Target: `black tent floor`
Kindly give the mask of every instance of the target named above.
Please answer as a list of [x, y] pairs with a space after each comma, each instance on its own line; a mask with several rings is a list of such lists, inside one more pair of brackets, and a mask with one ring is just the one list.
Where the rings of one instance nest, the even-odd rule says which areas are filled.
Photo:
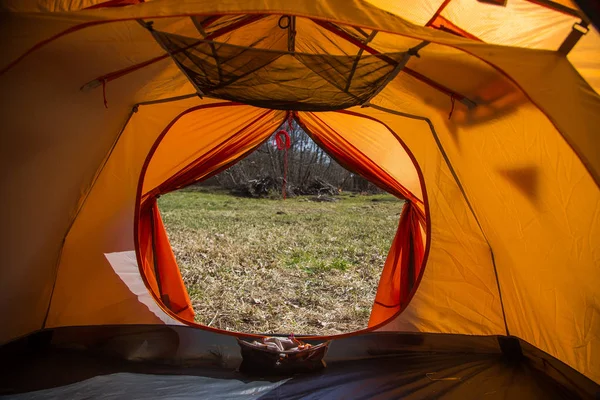
[[185, 326], [127, 325], [63, 327], [35, 333], [0, 347], [0, 398], [31, 399], [332, 399], [426, 399], [437, 398], [460, 399], [537, 399], [600, 398], [600, 386], [573, 369], [524, 341], [513, 337], [381, 332], [364, 333], [333, 339], [326, 356], [327, 368], [319, 372], [271, 378], [250, 377], [235, 370], [242, 360], [236, 337]]
[[184, 368], [153, 363], [125, 361], [80, 351], [55, 349], [36, 353], [4, 364], [0, 380], [1, 398], [30, 399], [198, 399], [371, 399], [375, 398], [390, 399], [444, 398], [457, 399], [529, 399], [581, 398], [585, 396], [559, 383], [534, 367], [527, 362], [509, 363], [499, 354], [424, 353], [414, 352], [385, 357], [331, 363], [323, 372], [270, 379], [250, 378], [230, 369], [214, 368]]

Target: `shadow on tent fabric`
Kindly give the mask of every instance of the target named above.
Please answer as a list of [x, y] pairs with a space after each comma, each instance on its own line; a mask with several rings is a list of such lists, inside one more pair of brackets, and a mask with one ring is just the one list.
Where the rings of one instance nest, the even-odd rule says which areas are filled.
[[521, 167], [503, 168], [498, 170], [499, 174], [505, 178], [508, 182], [526, 198], [531, 202], [534, 207], [538, 206], [540, 202], [540, 169], [534, 165], [519, 166]]

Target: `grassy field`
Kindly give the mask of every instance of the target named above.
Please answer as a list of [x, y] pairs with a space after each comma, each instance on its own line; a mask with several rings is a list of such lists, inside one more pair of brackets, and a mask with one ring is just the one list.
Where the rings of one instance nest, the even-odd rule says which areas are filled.
[[389, 195], [360, 196], [342, 195], [338, 202], [315, 202], [303, 197], [281, 200], [237, 198], [226, 194], [187, 189], [160, 197], [159, 204], [165, 225], [196, 313], [196, 322], [222, 329], [260, 333], [334, 334], [366, 328], [381, 271], [398, 223], [402, 202]]

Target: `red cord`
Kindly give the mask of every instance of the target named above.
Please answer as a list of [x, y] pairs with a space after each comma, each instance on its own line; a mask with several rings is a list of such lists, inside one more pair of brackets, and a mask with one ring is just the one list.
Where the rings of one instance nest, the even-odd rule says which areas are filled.
[[291, 145], [291, 140], [289, 132], [293, 131], [292, 130], [293, 117], [291, 112], [288, 112], [288, 127], [287, 131], [282, 129], [275, 134], [275, 143], [278, 149], [284, 151], [284, 171], [282, 191], [282, 196], [285, 201], [286, 198], [287, 175], [288, 171], [288, 150]]
[[281, 130], [276, 133], [275, 138], [275, 143], [278, 149], [284, 151], [284, 175], [283, 180], [282, 193], [283, 199], [286, 199], [287, 174], [288, 170], [288, 150], [291, 145], [291, 139], [289, 133], [285, 130]]
[[289, 133], [285, 130], [281, 130], [276, 133], [275, 138], [275, 143], [279, 151], [280, 150], [284, 150], [290, 148], [291, 141]]
[[284, 173], [282, 191], [282, 195], [284, 201], [286, 198], [287, 176], [288, 168], [288, 151], [289, 143], [288, 141], [288, 145], [284, 150]]

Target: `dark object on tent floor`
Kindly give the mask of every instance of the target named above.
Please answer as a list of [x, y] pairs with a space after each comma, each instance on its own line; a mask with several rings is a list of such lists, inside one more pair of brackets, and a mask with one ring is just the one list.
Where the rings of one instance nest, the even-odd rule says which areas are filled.
[[[297, 373], [315, 372], [323, 369], [326, 365], [323, 359], [327, 352], [330, 341], [328, 341], [303, 350], [293, 352], [289, 351], [277, 351], [265, 348], [260, 348], [245, 340], [238, 339], [238, 344], [240, 345], [242, 357], [242, 362], [239, 368], [240, 372], [250, 375], [259, 376], [284, 375], [291, 375]], [[302, 346], [304, 342], [298, 341]]]
[[[332, 340], [326, 357], [328, 366], [319, 373], [290, 375], [263, 379], [246, 376], [223, 364], [198, 357], [212, 348], [221, 348], [220, 361], [239, 350], [236, 339], [230, 336], [179, 326], [104, 326], [63, 328], [56, 329], [52, 337], [45, 336], [40, 340], [21, 340], [0, 348], [3, 370], [0, 374], [0, 399], [4, 395], [18, 399], [80, 399], [84, 398], [163, 399], [231, 399], [287, 399], [291, 398], [328, 399], [422, 399], [439, 398], [462, 399], [549, 399], [594, 398], [600, 390], [599, 386], [559, 361], [518, 339], [510, 337], [509, 354], [501, 352], [497, 337], [431, 334], [368, 333]], [[517, 343], [523, 356], [515, 358]]]

